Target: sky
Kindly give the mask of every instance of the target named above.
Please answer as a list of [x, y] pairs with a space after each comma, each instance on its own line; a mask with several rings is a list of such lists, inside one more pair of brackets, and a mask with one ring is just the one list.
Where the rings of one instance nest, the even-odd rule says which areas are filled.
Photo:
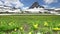
[[10, 6], [18, 8], [27, 9], [35, 2], [37, 1], [39, 4], [40, 5], [45, 7], [46, 8], [60, 8], [60, 0], [0, 0], [0, 5], [3, 5]]

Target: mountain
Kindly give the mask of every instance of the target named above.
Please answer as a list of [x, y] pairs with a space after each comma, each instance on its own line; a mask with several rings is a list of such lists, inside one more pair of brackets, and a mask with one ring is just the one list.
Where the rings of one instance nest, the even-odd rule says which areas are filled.
[[38, 8], [45, 8], [43, 6], [39, 5], [39, 3], [38, 2], [34, 2], [30, 8], [29, 6], [29, 9], [37, 7], [36, 8], [40, 7]]

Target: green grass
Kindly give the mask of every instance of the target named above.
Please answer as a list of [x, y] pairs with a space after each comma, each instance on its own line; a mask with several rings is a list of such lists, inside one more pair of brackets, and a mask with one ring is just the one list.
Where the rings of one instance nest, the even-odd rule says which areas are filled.
[[[2, 34], [5, 33], [6, 34], [6, 33], [11, 34], [21, 34], [19, 33], [24, 34], [29, 34], [27, 33], [32, 32], [32, 34], [34, 34], [38, 32], [42, 33], [40, 34], [45, 34], [46, 33], [47, 34], [47, 32], [50, 34], [54, 34], [54, 30], [53, 32], [52, 28], [60, 28], [60, 16], [58, 15], [27, 15], [29, 16], [25, 15], [12, 15], [8, 16], [0, 16], [0, 31]], [[35, 28], [34, 25], [35, 25], [38, 24], [37, 27], [39, 28]], [[43, 24], [48, 23], [45, 25]], [[57, 33], [57, 32], [56, 31], [56, 33]], [[3, 33], [2, 33], [2, 32], [3, 32]]]

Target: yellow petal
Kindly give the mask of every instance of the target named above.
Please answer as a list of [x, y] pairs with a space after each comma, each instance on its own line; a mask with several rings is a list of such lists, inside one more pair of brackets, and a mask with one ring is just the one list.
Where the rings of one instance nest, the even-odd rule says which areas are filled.
[[16, 31], [18, 29], [13, 30]]
[[32, 34], [32, 32], [29, 32], [29, 34]]
[[32, 25], [36, 28], [38, 28], [38, 24], [36, 24]]
[[23, 27], [20, 27], [21, 30], [23, 30]]

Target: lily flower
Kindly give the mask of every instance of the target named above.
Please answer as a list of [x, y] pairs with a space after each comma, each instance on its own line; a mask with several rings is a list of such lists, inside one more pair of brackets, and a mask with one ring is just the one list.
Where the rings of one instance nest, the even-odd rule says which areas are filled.
[[37, 29], [38, 28], [38, 24], [33, 24], [33, 27]]

